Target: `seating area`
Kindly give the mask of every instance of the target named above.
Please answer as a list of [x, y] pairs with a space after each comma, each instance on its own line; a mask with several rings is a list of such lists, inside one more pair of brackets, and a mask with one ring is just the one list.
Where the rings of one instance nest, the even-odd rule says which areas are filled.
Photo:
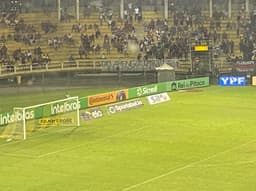
[[[180, 60], [179, 69], [187, 71], [191, 68], [192, 59], [190, 53], [192, 44], [201, 44], [205, 43], [213, 48], [213, 60], [216, 67], [221, 70], [231, 67], [230, 62], [226, 62], [229, 59], [239, 58], [243, 55], [241, 51], [241, 39], [243, 36], [245, 27], [242, 25], [248, 22], [249, 18], [244, 16], [237, 6], [238, 11], [233, 13], [232, 20], [226, 17], [220, 18], [215, 17], [210, 19], [207, 11], [201, 12], [200, 16], [186, 14], [177, 12], [170, 14], [168, 21], [163, 19], [163, 12], [147, 11], [143, 12], [141, 21], [121, 21], [116, 12], [112, 16], [110, 23], [107, 14], [105, 19], [100, 19], [98, 12], [92, 12], [89, 17], [81, 15], [79, 22], [74, 18], [63, 21], [58, 21], [58, 16], [56, 12], [48, 12], [22, 13], [18, 15], [18, 24], [9, 26], [1, 22], [0, 44], [1, 50], [1, 57], [6, 59], [1, 62], [5, 65], [7, 61], [13, 64], [21, 64], [37, 62], [58, 62], [79, 60], [108, 59], [142, 59], [146, 60], [151, 58], [162, 59], [166, 58]], [[3, 53], [4, 49], [8, 52]], [[182, 21], [181, 18], [187, 18]]]
[[[104, 36], [107, 35], [111, 38], [113, 34], [110, 27], [106, 21], [101, 26], [97, 13], [93, 14], [88, 18], [84, 19], [83, 17], [78, 23], [74, 18], [69, 22], [59, 22], [57, 19], [57, 13], [50, 13], [48, 16], [43, 13], [27, 13], [25, 14], [20, 14], [19, 16], [24, 22], [28, 26], [33, 26], [35, 33], [40, 33], [41, 39], [37, 42], [29, 43], [19, 42], [12, 40], [5, 41], [5, 45], [7, 46], [9, 54], [17, 49], [26, 50], [32, 50], [40, 45], [40, 47], [43, 53], [48, 54], [51, 60], [67, 60], [71, 55], [75, 58], [80, 58], [79, 53], [79, 47], [81, 44], [81, 34], [85, 34], [89, 36], [94, 36], [94, 41], [93, 45], [98, 45], [102, 47], [103, 43]], [[90, 59], [100, 58], [104, 57], [110, 59], [130, 57], [136, 56], [138, 55], [127, 55], [118, 53], [116, 49], [113, 47], [109, 53], [102, 51], [102, 54], [95, 54], [92, 49], [87, 58]], [[1, 29], [1, 35], [11, 34], [12, 38], [15, 34], [15, 30], [14, 27], [4, 26], [4, 23]], [[56, 30], [47, 32], [42, 29], [42, 23], [47, 24], [51, 24], [56, 25]], [[123, 24], [120, 22], [116, 21], [116, 27], [117, 29], [121, 28]], [[73, 28], [80, 25], [82, 25], [81, 30], [77, 31]], [[59, 39], [58, 45], [49, 42], [56, 41], [56, 39]], [[95, 37], [96, 29], [100, 33], [97, 38]], [[72, 39], [69, 42], [68, 35], [72, 35]], [[159, 15], [153, 15], [156, 19]]]

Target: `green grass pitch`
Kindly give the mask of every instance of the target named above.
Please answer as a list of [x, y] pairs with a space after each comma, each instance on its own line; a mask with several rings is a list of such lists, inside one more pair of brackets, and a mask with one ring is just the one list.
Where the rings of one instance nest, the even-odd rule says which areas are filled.
[[[256, 89], [252, 87], [223, 87], [213, 86], [200, 89], [195, 92], [170, 92], [171, 101], [151, 106], [146, 104], [140, 108], [82, 123], [81, 127], [77, 128], [64, 127], [60, 128], [50, 128], [30, 134], [26, 141], [16, 141], [6, 142], [0, 139], [0, 191], [7, 191], [151, 191], [256, 191]], [[59, 96], [49, 94], [45, 99], [54, 98]], [[29, 95], [23, 99], [30, 100]], [[6, 101], [6, 105], [11, 104]], [[14, 98], [8, 97], [9, 100]]]

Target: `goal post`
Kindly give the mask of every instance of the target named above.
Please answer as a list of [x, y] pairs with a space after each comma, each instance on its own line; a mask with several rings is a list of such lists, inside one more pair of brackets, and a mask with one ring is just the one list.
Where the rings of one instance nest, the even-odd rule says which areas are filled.
[[[23, 135], [23, 138], [25, 141], [26, 137], [26, 113], [25, 108], [22, 108], [17, 107], [13, 108], [14, 115], [17, 116], [17, 120], [18, 120], [17, 123], [19, 122], [18, 121], [22, 121], [20, 123], [22, 124], [19, 124], [14, 125], [14, 127], [15, 127], [10, 135], [11, 136], [16, 135], [14, 136], [18, 136], [19, 134]], [[18, 126], [21, 125], [21, 128]]]
[[13, 119], [5, 126], [3, 131], [0, 136], [8, 139], [27, 139], [28, 132], [32, 132], [37, 130], [41, 128], [45, 128], [53, 126], [57, 127], [66, 126], [80, 126], [80, 105], [79, 96], [70, 97], [41, 104], [25, 107], [15, 107], [13, 110], [12, 116], [9, 118]]
[[19, 139], [26, 139], [26, 128], [25, 124], [26, 122], [24, 117], [22, 116], [25, 116], [25, 110], [24, 108], [14, 107], [12, 113], [8, 113], [7, 115], [2, 117], [2, 121], [3, 120], [7, 123], [5, 126], [1, 126], [1, 133], [0, 137], [6, 139], [6, 140]]

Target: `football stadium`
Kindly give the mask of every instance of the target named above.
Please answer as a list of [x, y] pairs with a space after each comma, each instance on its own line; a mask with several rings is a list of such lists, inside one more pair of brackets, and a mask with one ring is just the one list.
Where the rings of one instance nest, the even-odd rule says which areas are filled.
[[70, 0], [1, 0], [0, 5], [0, 170], [0, 190], [7, 191], [172, 191], [256, 191], [256, 132], [255, 128], [256, 92], [256, 34], [256, 2], [251, 0]]

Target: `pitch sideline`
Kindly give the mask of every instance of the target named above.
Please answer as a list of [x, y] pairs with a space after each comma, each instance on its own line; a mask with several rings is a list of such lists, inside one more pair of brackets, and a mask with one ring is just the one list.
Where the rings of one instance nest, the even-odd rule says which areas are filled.
[[246, 143], [233, 147], [220, 152], [198, 161], [193, 162], [184, 166], [174, 169], [162, 174], [148, 179], [136, 184], [130, 186], [121, 190], [122, 191], [129, 191], [137, 188], [141, 186], [155, 181], [161, 179], [161, 178], [166, 177], [177, 172], [179, 172], [183, 170], [188, 169], [188, 168], [193, 167], [203, 162], [207, 161], [216, 157], [223, 154], [227, 153], [245, 146], [253, 143], [256, 142], [256, 138], [255, 140], [250, 141]]

